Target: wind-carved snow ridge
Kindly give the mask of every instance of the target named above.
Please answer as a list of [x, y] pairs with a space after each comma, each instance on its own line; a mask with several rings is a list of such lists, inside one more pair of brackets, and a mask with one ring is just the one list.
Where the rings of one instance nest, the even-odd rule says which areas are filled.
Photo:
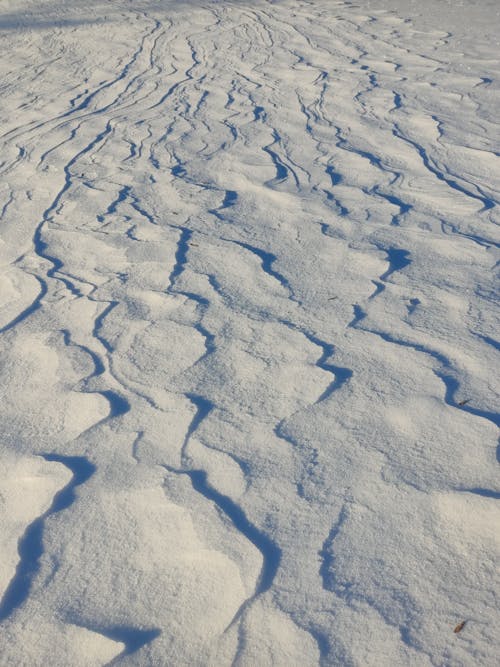
[[[390, 178], [388, 185], [391, 187], [401, 180], [402, 174], [387, 165], [381, 157], [372, 152], [356, 146], [350, 141], [344, 137], [342, 128], [337, 126], [335, 129], [337, 141], [337, 147], [342, 150], [360, 157], [366, 160], [372, 166], [377, 168], [383, 174], [388, 174]], [[375, 184], [371, 189], [366, 189], [366, 193], [375, 197], [379, 197], [399, 209], [398, 213], [392, 215], [391, 222], [391, 226], [399, 226], [401, 220], [406, 214], [412, 210], [412, 206], [393, 193], [388, 192], [383, 190], [388, 186]], [[339, 205], [342, 214], [348, 213], [348, 210]], [[332, 178], [332, 186], [338, 184]], [[331, 176], [331, 171], [326, 172]]]
[[[64, 344], [68, 347], [75, 347], [85, 352], [91, 359], [94, 365], [94, 369], [93, 373], [82, 380], [84, 385], [88, 384], [91, 380], [103, 375], [106, 371], [106, 367], [99, 355], [89, 348], [83, 345], [78, 345], [73, 342], [70, 330], [62, 330]], [[104, 420], [126, 414], [130, 409], [130, 404], [125, 397], [114, 391], [110, 390], [100, 390], [102, 391], [92, 392], [98, 394], [105, 398], [109, 405], [109, 412]], [[108, 352], [112, 350], [103, 338], [102, 340], [97, 333], [101, 322], [105, 315], [103, 314], [95, 320], [94, 337], [100, 341]], [[106, 313], [107, 309], [103, 312]]]
[[495, 479], [500, 453], [493, 426], [499, 426], [494, 272], [498, 269], [498, 121], [495, 104], [495, 9], [491, 0], [452, 11], [452, 0], [422, 0], [422, 17], [408, 17], [408, 1], [370, 0], [370, 9], [345, 1], [233, 3], [137, 2], [89, 9], [80, 3], [8, 1], [9, 13], [0, 20], [4, 47], [1, 64], [0, 311], [1, 454], [15, 474], [1, 478], [0, 558], [8, 564], [2, 586], [0, 653], [8, 664], [45, 664], [56, 656], [61, 664], [282, 665], [494, 665], [499, 654], [493, 573], [500, 494]]
[[[397, 337], [388, 332], [359, 325], [367, 316], [366, 311], [356, 303], [353, 307], [354, 313], [354, 318], [349, 324], [349, 328], [356, 328], [377, 335], [384, 341], [412, 349], [425, 354], [436, 360], [441, 366], [433, 372], [442, 380], [445, 386], [445, 403], [453, 407], [488, 420], [500, 427], [500, 413], [478, 409], [471, 406], [469, 401], [464, 402], [458, 401], [455, 397], [460, 387], [460, 383], [457, 379], [453, 364], [447, 356], [422, 344], [417, 343]], [[384, 249], [389, 265], [387, 269], [379, 278], [383, 283], [387, 283], [388, 278], [396, 272], [404, 270], [412, 261], [409, 257], [410, 251], [394, 248]], [[371, 301], [385, 289], [385, 284], [375, 282], [376, 288], [375, 292], [369, 297]], [[411, 315], [419, 303], [419, 299], [412, 299], [409, 309]]]
[[500, 413], [496, 412], [491, 412], [475, 408], [468, 403], [462, 405], [456, 400], [455, 396], [460, 386], [460, 384], [456, 377], [447, 371], [454, 371], [453, 366], [449, 359], [444, 355], [423, 345], [397, 338], [385, 332], [363, 327], [357, 327], [368, 332], [377, 335], [384, 341], [412, 349], [430, 356], [440, 363], [440, 368], [434, 371], [437, 376], [442, 380], [445, 386], [445, 394], [444, 399], [447, 404], [453, 407], [483, 418], [491, 422], [497, 426], [500, 426]]
[[[351, 369], [336, 366], [326, 361], [335, 354], [335, 346], [322, 340], [316, 335], [310, 332], [302, 326], [288, 320], [277, 319], [277, 322], [294, 331], [301, 333], [307, 340], [321, 349], [322, 353], [316, 364], [317, 367], [334, 375], [334, 381], [330, 385], [320, 396], [316, 402], [318, 403], [328, 398], [335, 390], [339, 389], [349, 380], [352, 375]], [[288, 298], [293, 301], [300, 303], [294, 295], [292, 286], [285, 276], [278, 272], [273, 267], [273, 263], [278, 259], [275, 255], [250, 245], [241, 241], [232, 240], [231, 242], [249, 251], [257, 256], [261, 261], [261, 267], [264, 272], [275, 280], [288, 291]], [[386, 275], [390, 275], [389, 271]]]
[[[52, 215], [56, 212], [65, 193], [72, 187], [73, 181], [73, 176], [71, 172], [71, 168], [80, 158], [93, 150], [98, 144], [102, 142], [112, 129], [109, 122], [105, 129], [100, 133], [82, 150], [73, 157], [64, 167], [65, 181], [64, 185], [58, 193], [53, 201], [43, 214], [42, 220], [37, 227], [33, 239], [33, 244], [36, 254], [43, 259], [51, 263], [52, 267], [48, 270], [46, 275], [50, 278], [55, 278], [63, 283], [72, 295], [76, 297], [81, 296], [81, 292], [71, 281], [66, 278], [62, 269], [64, 266], [64, 261], [57, 257], [50, 255], [47, 251], [48, 245], [44, 238], [44, 231], [49, 223], [52, 221]], [[37, 298], [32, 307], [32, 312], [41, 305], [42, 293]]]
[[43, 535], [45, 523], [51, 516], [68, 508], [75, 500], [75, 489], [88, 480], [95, 471], [96, 467], [83, 457], [73, 457], [54, 454], [44, 454], [43, 458], [48, 461], [60, 463], [66, 466], [73, 474], [71, 481], [60, 491], [56, 494], [49, 509], [32, 523], [28, 527], [19, 542], [18, 549], [20, 559], [14, 576], [2, 598], [0, 605], [0, 621], [3, 621], [13, 614], [25, 602], [29, 595], [33, 581], [40, 569], [40, 559], [44, 552], [43, 541]]
[[424, 147], [404, 134], [398, 125], [396, 124], [393, 131], [394, 135], [410, 145], [416, 150], [426, 168], [439, 180], [443, 182], [448, 186], [466, 196], [481, 203], [483, 207], [478, 213], [490, 210], [496, 206], [496, 202], [492, 199], [488, 197], [478, 188], [478, 194], [463, 186], [448, 174], [442, 171], [435, 165]]
[[91, 625], [85, 628], [106, 637], [116, 642], [126, 645], [123, 651], [111, 661], [106, 664], [110, 666], [115, 665], [119, 665], [123, 658], [138, 652], [143, 647], [153, 642], [161, 634], [161, 630], [157, 628], [146, 630], [124, 626], [103, 626], [105, 627]]
[[277, 258], [274, 254], [270, 253], [246, 243], [239, 241], [231, 241], [234, 243], [256, 255], [262, 261], [262, 269], [269, 275], [278, 281], [288, 292], [291, 299], [295, 300], [291, 286], [288, 280], [280, 273], [273, 269], [273, 264]]
[[259, 579], [256, 585], [254, 595], [244, 603], [232, 621], [231, 625], [238, 619], [251, 602], [271, 588], [281, 560], [281, 550], [266, 534], [258, 530], [248, 519], [241, 507], [227, 496], [222, 494], [212, 487], [208, 481], [206, 470], [196, 470], [176, 469], [163, 464], [165, 469], [172, 473], [188, 476], [195, 490], [217, 506], [230, 520], [236, 529], [250, 541], [262, 553], [263, 563]]
[[[445, 388], [444, 399], [445, 403], [454, 408], [487, 420], [500, 428], [500, 412], [493, 412], [475, 407], [468, 401], [458, 400], [457, 395], [460, 388], [460, 383], [456, 376], [456, 372], [452, 363], [446, 356], [428, 347], [411, 341], [398, 338], [389, 333], [364, 326], [360, 326], [360, 322], [366, 317], [366, 312], [358, 304], [354, 308], [355, 317], [348, 326], [376, 335], [386, 342], [411, 349], [429, 356], [439, 362], [439, 367], [433, 372], [443, 383]], [[498, 499], [498, 493], [490, 490], [476, 490], [469, 491], [488, 498]], [[500, 464], [500, 443], [496, 449], [497, 460]]]
[[[387, 270], [383, 274], [379, 276], [379, 281], [373, 281], [376, 288], [372, 295], [368, 298], [372, 300], [377, 297], [385, 288], [385, 284], [390, 276], [395, 272], [402, 270], [411, 263], [409, 256], [410, 252], [406, 250], [395, 248], [381, 248], [386, 253], [389, 266]], [[359, 311], [356, 315], [356, 308], [360, 307], [355, 305], [355, 320], [352, 321], [360, 322], [363, 317]]]
[[12, 320], [7, 324], [0, 328], [0, 335], [13, 329], [33, 314], [34, 314], [39, 307], [42, 300], [47, 293], [48, 289], [46, 281], [37, 275], [25, 270], [25, 272], [35, 278], [39, 285], [39, 292], [36, 300], [30, 304], [27, 308], [23, 310]]
[[[161, 21], [154, 20], [153, 28], [146, 32], [135, 52], [133, 53], [131, 58], [115, 78], [110, 81], [105, 82], [99, 87], [86, 96], [78, 106], [74, 107], [74, 100], [71, 100], [72, 109], [61, 117], [72, 116], [74, 113], [88, 109], [92, 101], [104, 91], [114, 86], [121, 81], [126, 80], [129, 73], [134, 66], [145, 49], [146, 41], [152, 37], [161, 30], [162, 26]], [[108, 105], [98, 109], [98, 113], [104, 113], [111, 105], [115, 104], [115, 100]], [[125, 92], [133, 84], [134, 78], [128, 84]], [[154, 47], [157, 40], [154, 40], [152, 50]], [[147, 15], [143, 16], [148, 19]]]
[[390, 248], [385, 251], [387, 255], [387, 259], [389, 263], [389, 266], [386, 272], [380, 276], [380, 280], [386, 282], [388, 279], [394, 272], [402, 270], [412, 262], [409, 258], [410, 251], [396, 248]]
[[[199, 319], [192, 325], [203, 337], [207, 355], [215, 350], [215, 336], [202, 325], [203, 313], [209, 305], [209, 301], [205, 298], [195, 293], [179, 290], [176, 286], [176, 281], [182, 273], [188, 261], [188, 255], [193, 234], [192, 230], [185, 227], [179, 227], [172, 225], [172, 227], [180, 232], [175, 255], [175, 264], [169, 276], [169, 286], [167, 291], [174, 294], [180, 294], [197, 303], [201, 311]], [[197, 399], [202, 402], [202, 396]], [[186, 444], [188, 438], [185, 441]]]
[[339, 390], [353, 375], [353, 370], [349, 368], [341, 367], [326, 362], [327, 360], [335, 355], [335, 346], [325, 342], [313, 335], [307, 332], [302, 330], [303, 335], [311, 342], [321, 348], [323, 352], [322, 356], [317, 360], [316, 365], [320, 368], [334, 375], [334, 380], [330, 385], [319, 397], [315, 403], [319, 403], [327, 399], [335, 391]]
[[[233, 624], [256, 598], [270, 589], [278, 569], [281, 557], [281, 550], [265, 533], [261, 531], [250, 521], [241, 507], [228, 496], [218, 491], [209, 483], [207, 471], [193, 468], [194, 463], [189, 453], [189, 442], [202, 423], [212, 411], [215, 406], [210, 400], [202, 396], [189, 393], [184, 394], [197, 409], [185, 435], [181, 451], [181, 470], [164, 464], [163, 467], [170, 472], [188, 476], [194, 490], [216, 505], [227, 517], [236, 529], [260, 551], [263, 561], [262, 567], [254, 593], [242, 606], [230, 624]], [[189, 243], [192, 237], [192, 231], [186, 228], [181, 228], [176, 251], [174, 267], [170, 275], [168, 291], [185, 296], [199, 304], [203, 310], [209, 307], [209, 301], [195, 294], [177, 289], [176, 282], [183, 272], [188, 261]], [[211, 354], [216, 349], [214, 336], [201, 325], [202, 316], [194, 326], [205, 337], [206, 355]]]
[[[52, 265], [46, 274], [48, 278], [54, 277], [55, 273], [59, 273], [58, 278], [71, 293], [75, 296], [81, 296], [80, 291], [75, 287], [71, 281], [61, 275], [60, 270], [64, 265], [63, 261], [47, 253], [47, 243], [43, 241], [43, 231], [47, 224], [51, 219], [51, 215], [57, 208], [64, 194], [72, 186], [72, 177], [70, 171], [71, 166], [76, 162], [79, 157], [89, 151], [103, 138], [104, 134], [100, 135], [80, 153], [73, 158], [64, 168], [65, 176], [65, 184], [48, 208], [44, 211], [42, 220], [36, 228], [33, 238], [34, 251], [38, 256], [47, 261]], [[48, 289], [45, 277], [35, 276], [40, 286], [40, 291], [35, 300], [21, 313], [11, 322], [0, 330], [4, 332], [12, 328], [34, 313], [41, 305], [43, 299], [46, 295]]]
[[200, 425], [215, 407], [213, 403], [204, 397], [187, 393], [186, 396], [196, 408], [195, 414], [190, 424], [184, 440], [181, 452], [181, 462], [185, 467], [192, 464], [191, 458], [187, 452], [189, 441]]
[[477, 336], [487, 344], [493, 347], [495, 350], [500, 351], [500, 342], [496, 340], [491, 337], [482, 335], [481, 334], [477, 334]]
[[[110, 203], [105, 213], [96, 217], [99, 222], [104, 222], [106, 217], [117, 213], [118, 207], [125, 202], [130, 201], [132, 208], [136, 211], [150, 223], [155, 225], [157, 224], [153, 217], [145, 209], [141, 207], [139, 198], [135, 195], [131, 186], [125, 185], [119, 189], [119, 191], [116, 199]], [[126, 216], [127, 219], [130, 219], [130, 216]]]
[[189, 250], [189, 243], [192, 237], [192, 230], [185, 228], [179, 228], [180, 234], [179, 238], [177, 242], [177, 247], [175, 257], [175, 264], [169, 277], [169, 289], [173, 290], [176, 280], [183, 271], [187, 261], [187, 257]]
[[288, 179], [289, 174], [291, 174], [297, 188], [301, 186], [297, 175], [295, 171], [292, 167], [286, 165], [276, 151], [271, 148], [280, 143], [281, 138], [277, 131], [273, 128], [273, 141], [268, 145], [262, 147], [262, 150], [269, 155], [276, 170], [276, 176], [272, 179], [268, 180], [265, 184], [269, 187], [272, 187], [282, 183]]
[[336, 589], [335, 584], [335, 576], [334, 569], [335, 565], [334, 544], [335, 540], [338, 535], [340, 530], [346, 521], [348, 514], [347, 506], [343, 506], [338, 519], [331, 529], [329, 535], [323, 544], [319, 555], [321, 559], [320, 574], [325, 589], [339, 593]]

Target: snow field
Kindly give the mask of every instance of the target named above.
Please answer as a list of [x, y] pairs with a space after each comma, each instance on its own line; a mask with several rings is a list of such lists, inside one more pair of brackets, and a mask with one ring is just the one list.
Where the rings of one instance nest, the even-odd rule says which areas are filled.
[[59, 2], [25, 3], [9, 0], [0, 21], [2, 43], [0, 189], [0, 303], [2, 414], [0, 665], [318, 665], [496, 665], [498, 650], [498, 413], [496, 275], [498, 256], [498, 38], [498, 11], [487, 0], [458, 18], [448, 2], [419, 4], [420, 18], [410, 0], [351, 2]]

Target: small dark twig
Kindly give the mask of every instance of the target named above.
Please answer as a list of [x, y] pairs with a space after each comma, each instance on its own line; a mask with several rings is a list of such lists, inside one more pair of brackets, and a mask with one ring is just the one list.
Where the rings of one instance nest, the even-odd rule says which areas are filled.
[[460, 633], [466, 625], [467, 621], [465, 621], [465, 620], [461, 622], [455, 627], [453, 632], [456, 634]]

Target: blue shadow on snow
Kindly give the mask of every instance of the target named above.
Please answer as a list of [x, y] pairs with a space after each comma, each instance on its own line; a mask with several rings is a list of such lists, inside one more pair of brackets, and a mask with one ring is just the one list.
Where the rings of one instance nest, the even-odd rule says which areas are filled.
[[7, 618], [26, 601], [29, 595], [33, 581], [40, 569], [40, 559], [44, 552], [43, 543], [43, 533], [46, 519], [53, 515], [66, 509], [75, 501], [75, 488], [88, 480], [97, 469], [85, 457], [73, 457], [54, 454], [46, 454], [42, 457], [47, 461], [62, 463], [73, 473], [73, 477], [67, 485], [56, 494], [49, 509], [28, 526], [18, 544], [19, 562], [14, 576], [7, 588], [0, 604], [0, 622]]

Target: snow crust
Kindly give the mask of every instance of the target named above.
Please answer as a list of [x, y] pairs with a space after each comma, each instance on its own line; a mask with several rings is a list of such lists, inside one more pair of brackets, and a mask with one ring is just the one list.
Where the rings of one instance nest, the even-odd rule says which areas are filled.
[[498, 662], [500, 500], [498, 432], [498, 263], [500, 10], [494, 0], [236, 1], [3, 0], [0, 6], [0, 384], [2, 391], [0, 430], [0, 665], [344, 666], [497, 666]]

